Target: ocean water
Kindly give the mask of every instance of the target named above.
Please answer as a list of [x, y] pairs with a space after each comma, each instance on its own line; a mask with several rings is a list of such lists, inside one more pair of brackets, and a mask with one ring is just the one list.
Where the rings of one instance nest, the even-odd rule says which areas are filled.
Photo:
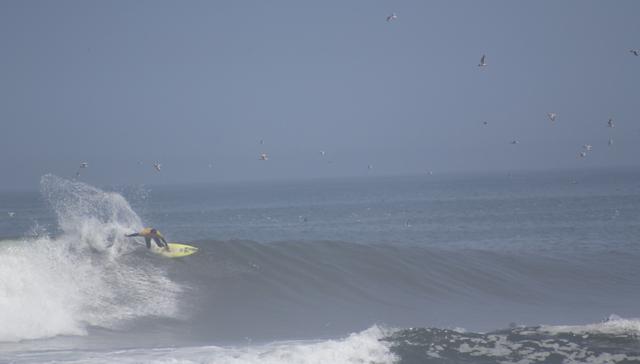
[[[98, 187], [52, 175], [42, 176], [39, 191], [0, 191], [0, 363], [579, 363], [640, 363], [640, 170], [585, 170], [502, 174], [356, 178], [327, 180], [168, 186], [132, 186]], [[189, 243], [201, 249], [196, 255], [180, 259], [166, 259], [147, 252], [142, 241], [123, 237], [145, 226], [156, 226], [169, 240]]]

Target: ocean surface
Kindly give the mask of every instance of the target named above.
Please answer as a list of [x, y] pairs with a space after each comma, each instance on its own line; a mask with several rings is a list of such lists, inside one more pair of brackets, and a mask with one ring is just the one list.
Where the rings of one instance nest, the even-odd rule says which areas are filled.
[[[288, 182], [255, 182], [169, 186], [96, 186], [52, 175], [42, 176], [39, 191], [0, 191], [0, 363], [568, 363], [639, 363], [640, 355], [640, 170], [621, 169], [354, 178]], [[199, 246], [197, 255], [171, 260], [147, 251], [142, 240], [123, 237], [146, 226], [156, 227], [170, 240]]]

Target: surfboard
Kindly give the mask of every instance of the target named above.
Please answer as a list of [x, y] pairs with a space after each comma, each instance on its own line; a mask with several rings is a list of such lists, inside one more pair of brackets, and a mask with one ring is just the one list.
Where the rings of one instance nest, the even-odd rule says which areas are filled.
[[151, 250], [153, 253], [161, 255], [168, 258], [175, 258], [188, 256], [194, 254], [198, 251], [198, 248], [190, 245], [172, 242], [173, 243], [168, 243], [170, 250], [171, 251], [167, 251], [154, 245]]

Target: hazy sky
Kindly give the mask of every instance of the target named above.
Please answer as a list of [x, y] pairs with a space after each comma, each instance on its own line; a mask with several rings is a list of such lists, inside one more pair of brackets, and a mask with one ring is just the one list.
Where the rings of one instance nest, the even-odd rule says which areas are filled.
[[[457, 171], [570, 168], [597, 166], [639, 166], [640, 59], [628, 51], [640, 47], [640, 1], [478, 1], [330, 0], [316, 1], [0, 1], [0, 6], [0, 187], [36, 186], [41, 175], [48, 172], [71, 177], [82, 160], [90, 163], [81, 178], [95, 184], [159, 183], [398, 174]], [[586, 158], [577, 157], [585, 142], [594, 146]], [[488, 68], [479, 69], [480, 55], [487, 54]], [[559, 114], [554, 124], [545, 117], [550, 110]], [[153, 161], [162, 162], [162, 173], [153, 172]], [[394, 11], [399, 18], [391, 23], [384, 19]], [[615, 118], [615, 129], [605, 127], [609, 117]], [[269, 153], [270, 161], [258, 161], [261, 152]], [[606, 146], [610, 136], [616, 144]]]

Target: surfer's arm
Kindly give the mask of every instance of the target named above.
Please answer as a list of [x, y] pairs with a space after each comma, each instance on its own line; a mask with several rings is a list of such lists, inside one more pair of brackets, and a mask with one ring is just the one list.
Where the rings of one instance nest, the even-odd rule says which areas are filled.
[[125, 237], [136, 237], [141, 235], [138, 233], [134, 233], [132, 234], [125, 234]]

